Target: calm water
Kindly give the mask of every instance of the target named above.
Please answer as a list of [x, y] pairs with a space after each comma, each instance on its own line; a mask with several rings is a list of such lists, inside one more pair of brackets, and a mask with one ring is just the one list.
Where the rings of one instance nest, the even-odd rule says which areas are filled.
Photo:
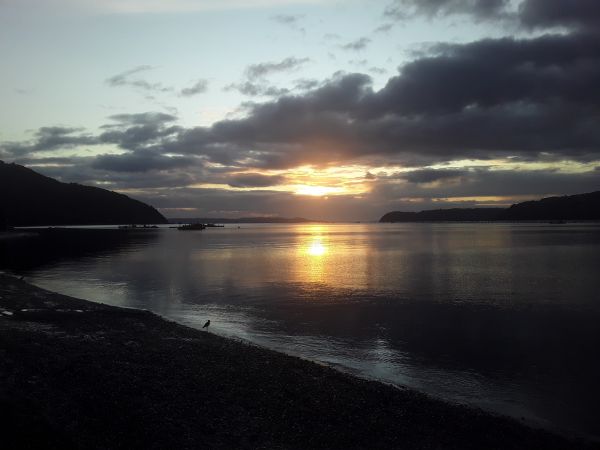
[[554, 428], [600, 437], [598, 406], [600, 402], [600, 225], [428, 224], [337, 224], [333, 225], [247, 225], [188, 232], [166, 229], [154, 231], [108, 250], [47, 263], [27, 274], [34, 283], [62, 293], [111, 304], [148, 309], [196, 328], [211, 318], [211, 331], [334, 365], [351, 372], [415, 388], [439, 397], [473, 405]]

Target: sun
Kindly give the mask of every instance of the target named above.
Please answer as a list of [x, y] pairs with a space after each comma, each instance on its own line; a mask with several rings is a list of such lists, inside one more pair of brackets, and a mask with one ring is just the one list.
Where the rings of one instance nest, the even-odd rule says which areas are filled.
[[296, 189], [295, 194], [299, 195], [318, 196], [316, 197], [324, 196], [340, 192], [342, 189], [334, 187], [316, 186], [304, 185], [305, 186], [300, 186]]

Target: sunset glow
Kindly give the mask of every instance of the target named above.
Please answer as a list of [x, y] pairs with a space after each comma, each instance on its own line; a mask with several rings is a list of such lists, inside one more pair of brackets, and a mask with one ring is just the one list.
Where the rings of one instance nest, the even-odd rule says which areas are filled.
[[301, 186], [294, 192], [298, 195], [304, 195], [321, 197], [322, 196], [326, 196], [332, 194], [338, 194], [343, 192], [343, 189], [334, 187], [316, 186]]

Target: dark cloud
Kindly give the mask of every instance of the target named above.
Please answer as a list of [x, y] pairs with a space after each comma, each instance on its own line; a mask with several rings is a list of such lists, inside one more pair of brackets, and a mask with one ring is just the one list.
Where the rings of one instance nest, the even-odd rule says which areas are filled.
[[450, 16], [455, 14], [472, 16], [477, 19], [494, 20], [510, 20], [516, 24], [531, 28], [545, 28], [562, 27], [595, 30], [600, 24], [600, 3], [595, 0], [523, 0], [515, 2], [508, 0], [395, 0], [386, 7], [384, 13], [386, 17], [398, 20], [406, 20], [421, 14], [429, 18]]
[[88, 145], [94, 145], [98, 144], [98, 137], [83, 133], [83, 129], [79, 128], [53, 126], [55, 127], [43, 127], [37, 130], [33, 140], [29, 142], [21, 142], [3, 143], [0, 148], [4, 154], [14, 157], [23, 157], [31, 153], [52, 151], [59, 149], [71, 148]]
[[158, 126], [169, 122], [173, 122], [177, 120], [177, 117], [173, 115], [159, 112], [143, 112], [145, 113], [123, 114], [117, 114], [109, 116], [110, 120], [117, 122], [117, 124], [104, 125], [104, 128], [108, 128], [116, 126], [143, 125], [149, 125]]
[[426, 183], [430, 183], [442, 180], [453, 179], [459, 178], [467, 175], [469, 173], [465, 170], [451, 169], [424, 169], [420, 170], [415, 170], [401, 174], [401, 178], [411, 183], [415, 183], [419, 184]]
[[[596, 88], [600, 75], [600, 41], [594, 33], [574, 32], [568, 34], [545, 35], [529, 39], [488, 39], [466, 44], [438, 45], [433, 56], [421, 57], [407, 64], [378, 91], [373, 90], [370, 77], [363, 74], [338, 74], [311, 90], [293, 96], [277, 90], [278, 99], [264, 103], [247, 105], [246, 118], [217, 122], [212, 127], [184, 129], [171, 124], [175, 116], [151, 114], [111, 116], [119, 126], [109, 126], [98, 137], [76, 134], [74, 129], [40, 130], [40, 141], [18, 149], [21, 153], [38, 148], [55, 148], [82, 143], [112, 143], [126, 150], [151, 149], [164, 154], [199, 155], [213, 162], [244, 168], [285, 168], [304, 163], [323, 165], [351, 161], [372, 161], [380, 157], [385, 161], [415, 165], [469, 158], [489, 159], [516, 156], [530, 160], [542, 157], [588, 161], [600, 159], [600, 91]], [[270, 65], [256, 66], [255, 75], [269, 73], [274, 67]], [[260, 85], [253, 94], [262, 93]]]
[[596, 107], [600, 98], [600, 92], [594, 88], [595, 80], [600, 74], [600, 41], [596, 34], [572, 34], [567, 36], [561, 35], [547, 35], [533, 39], [518, 40], [510, 38], [478, 41], [470, 44], [437, 46], [442, 55], [422, 58], [403, 66], [400, 76], [390, 79], [386, 87], [375, 96], [373, 108], [381, 115], [382, 110], [403, 114], [440, 113], [458, 111], [470, 107], [489, 107], [517, 102], [533, 104], [549, 104], [558, 102]]
[[186, 167], [194, 164], [194, 158], [187, 156], [166, 156], [150, 151], [137, 151], [129, 153], [114, 155], [110, 154], [100, 155], [96, 157], [91, 165], [91, 168], [114, 172], [145, 172], [159, 170], [165, 170]]
[[252, 106], [246, 119], [219, 122], [210, 129], [195, 132], [206, 142], [236, 145], [262, 151], [258, 157], [264, 164], [280, 165], [285, 160], [295, 163], [302, 157], [320, 162], [385, 155], [389, 158], [411, 154], [426, 160], [450, 160], [458, 158], [488, 158], [547, 153], [583, 160], [597, 159], [600, 143], [600, 129], [597, 125], [600, 114], [600, 92], [596, 88], [596, 80], [600, 78], [600, 41], [591, 33], [543, 35], [532, 39], [489, 39], [468, 44], [439, 46], [435, 56], [420, 58], [402, 67], [399, 75], [391, 78], [383, 89], [373, 92], [370, 77], [363, 74], [339, 74], [319, 87], [302, 95], [286, 96], [274, 101]]
[[600, 3], [596, 0], [526, 0], [521, 5], [519, 11], [521, 20], [525, 25], [535, 27], [570, 26], [595, 29], [600, 25]]
[[569, 173], [553, 171], [535, 170], [491, 170], [487, 168], [476, 168], [478, 169], [465, 170], [457, 177], [442, 178], [437, 180], [442, 182], [431, 185], [407, 182], [393, 183], [388, 180], [382, 180], [373, 193], [375, 197], [383, 199], [420, 198], [429, 199], [444, 198], [481, 197], [511, 197], [525, 194], [532, 197], [540, 197], [557, 194], [573, 194], [598, 190], [600, 186], [600, 174], [594, 171], [578, 173]]
[[357, 39], [346, 44], [340, 46], [343, 50], [360, 51], [366, 49], [367, 46], [371, 43], [371, 39], [366, 37], [362, 37], [358, 39]]
[[35, 170], [54, 178], [67, 182], [73, 182], [121, 191], [129, 189], [144, 190], [152, 190], [157, 189], [166, 190], [175, 189], [201, 182], [207, 177], [201, 165], [194, 165], [187, 167], [180, 167], [172, 169], [156, 169], [128, 171], [124, 170], [115, 171], [103, 169], [100, 164], [95, 164], [96, 157], [73, 158], [70, 165], [47, 165], [33, 166]]
[[197, 95], [206, 92], [208, 88], [208, 80], [202, 79], [198, 80], [191, 86], [180, 90], [180, 95], [184, 97], [189, 97]]
[[510, 2], [507, 0], [396, 0], [389, 4], [384, 11], [384, 15], [390, 18], [402, 20], [421, 14], [429, 17], [442, 16], [453, 14], [465, 14], [472, 15], [476, 17], [495, 17], [500, 13], [505, 11]]
[[168, 124], [176, 120], [175, 116], [169, 114], [152, 112], [132, 114], [121, 114], [109, 116], [115, 123], [105, 125], [101, 128], [105, 130], [97, 138], [100, 143], [117, 145], [123, 149], [130, 150], [136, 150], [154, 145], [161, 146], [181, 131], [180, 127]]

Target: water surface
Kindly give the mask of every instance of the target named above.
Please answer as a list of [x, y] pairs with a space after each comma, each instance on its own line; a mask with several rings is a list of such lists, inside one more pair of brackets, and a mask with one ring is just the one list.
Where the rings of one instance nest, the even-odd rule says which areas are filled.
[[600, 225], [498, 224], [305, 224], [301, 225], [245, 225], [186, 232], [169, 229], [150, 231], [107, 249], [44, 263], [26, 274], [36, 284], [65, 294], [116, 305], [148, 309], [196, 328], [211, 318], [211, 332], [241, 338], [275, 349], [332, 364], [350, 372], [415, 388], [439, 397], [473, 405], [552, 428], [600, 437], [596, 411], [600, 400], [600, 362], [598, 357], [600, 345]]

